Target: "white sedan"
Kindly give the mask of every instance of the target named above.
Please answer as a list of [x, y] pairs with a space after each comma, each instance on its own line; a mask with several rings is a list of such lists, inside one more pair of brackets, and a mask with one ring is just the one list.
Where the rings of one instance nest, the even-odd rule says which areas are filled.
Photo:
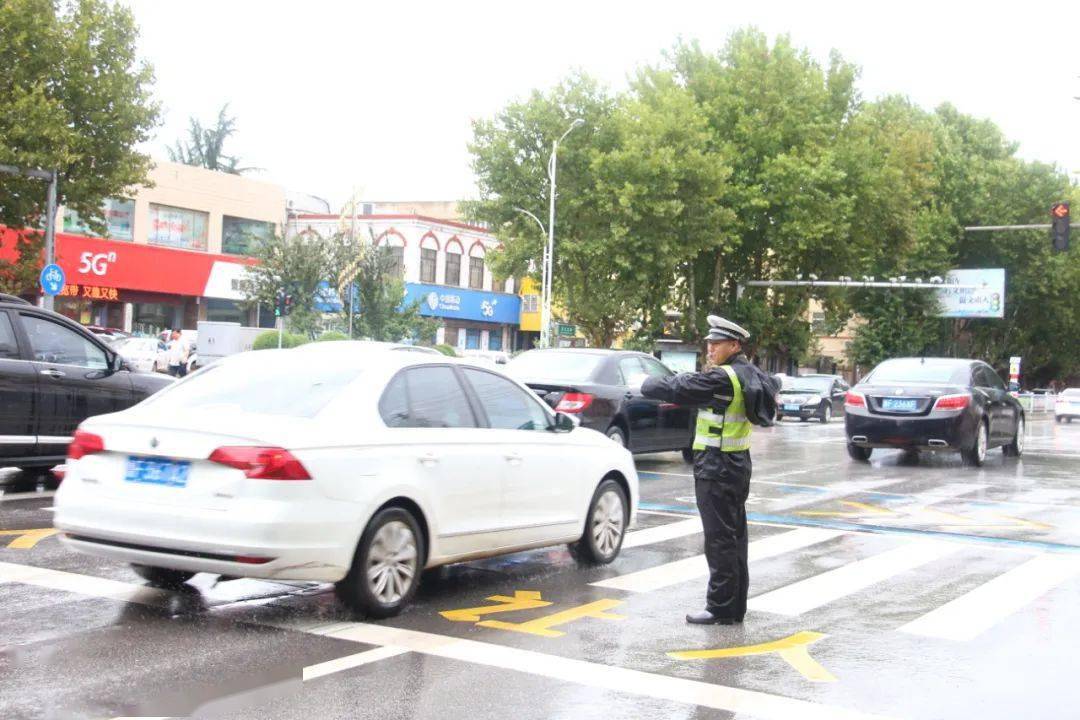
[[1069, 388], [1056, 396], [1054, 411], [1056, 422], [1061, 423], [1063, 420], [1071, 423], [1074, 418], [1080, 419], [1080, 388]]
[[164, 352], [158, 339], [147, 337], [128, 337], [114, 342], [113, 347], [130, 366], [137, 372], [148, 373], [158, 371], [163, 371], [167, 370]]
[[351, 607], [378, 618], [396, 614], [413, 598], [423, 568], [568, 542], [578, 558], [591, 563], [610, 563], [619, 553], [626, 530], [635, 520], [639, 483], [631, 455], [598, 432], [577, 427], [568, 416], [554, 413], [522, 385], [498, 372], [449, 358], [412, 352], [341, 352], [334, 362], [311, 363], [308, 353], [274, 350], [240, 354], [203, 369], [124, 412], [90, 418], [78, 430], [70, 447], [66, 476], [55, 498], [55, 524], [69, 548], [130, 563], [151, 584], [175, 586], [200, 571], [232, 576], [337, 582], [338, 595]]

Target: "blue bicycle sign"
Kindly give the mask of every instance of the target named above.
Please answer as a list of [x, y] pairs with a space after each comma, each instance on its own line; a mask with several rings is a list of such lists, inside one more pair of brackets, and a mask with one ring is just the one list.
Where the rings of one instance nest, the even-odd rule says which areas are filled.
[[40, 276], [40, 283], [43, 291], [46, 295], [55, 296], [61, 293], [65, 284], [65, 275], [63, 269], [58, 265], [54, 263], [48, 265], [43, 268]]

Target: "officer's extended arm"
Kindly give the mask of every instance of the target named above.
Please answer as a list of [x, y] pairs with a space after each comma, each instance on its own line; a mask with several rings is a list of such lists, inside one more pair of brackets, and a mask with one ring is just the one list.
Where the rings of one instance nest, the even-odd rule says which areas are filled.
[[684, 373], [664, 378], [651, 377], [646, 379], [641, 388], [642, 394], [646, 397], [685, 406], [703, 407], [710, 404], [727, 405], [730, 400], [732, 388], [731, 382], [727, 374], [720, 370], [712, 370], [704, 373]]

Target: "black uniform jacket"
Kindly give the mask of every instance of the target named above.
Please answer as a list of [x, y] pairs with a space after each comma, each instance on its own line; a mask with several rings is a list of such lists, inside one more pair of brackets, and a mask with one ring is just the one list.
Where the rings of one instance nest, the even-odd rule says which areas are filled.
[[[706, 408], [721, 415], [730, 403], [733, 392], [732, 382], [726, 372], [718, 367], [701, 372], [680, 374], [666, 378], [650, 377], [642, 385], [641, 391], [644, 396], [689, 407]], [[732, 357], [728, 362], [742, 385], [747, 419], [754, 424], [765, 427], [772, 425], [776, 414], [776, 399], [780, 384], [774, 378], [747, 361], [741, 353]], [[732, 475], [748, 477], [750, 472], [749, 451], [724, 453], [718, 448], [710, 447], [695, 453], [694, 474], [697, 479], [720, 479]]]

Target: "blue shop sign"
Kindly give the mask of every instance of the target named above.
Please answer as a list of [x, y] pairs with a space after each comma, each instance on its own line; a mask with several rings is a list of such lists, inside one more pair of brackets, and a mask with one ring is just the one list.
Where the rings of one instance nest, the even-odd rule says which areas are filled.
[[519, 324], [520, 312], [520, 297], [512, 294], [477, 290], [446, 286], [412, 283], [406, 283], [405, 305], [419, 301], [421, 315], [425, 316], [515, 325]]

